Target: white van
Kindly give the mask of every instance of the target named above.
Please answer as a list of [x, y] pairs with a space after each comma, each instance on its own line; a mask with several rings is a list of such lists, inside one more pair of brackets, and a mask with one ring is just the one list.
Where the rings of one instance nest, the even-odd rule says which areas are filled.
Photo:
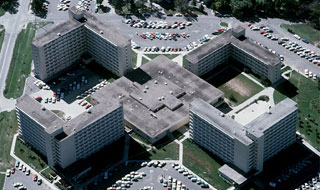
[[299, 40], [301, 39], [301, 37], [295, 34], [294, 37]]

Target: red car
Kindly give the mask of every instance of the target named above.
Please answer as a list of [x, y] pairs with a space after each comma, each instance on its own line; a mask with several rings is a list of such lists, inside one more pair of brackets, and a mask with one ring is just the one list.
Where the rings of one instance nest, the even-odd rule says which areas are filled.
[[38, 174], [34, 174], [33, 179], [33, 181], [37, 181], [38, 176], [36, 175]]
[[89, 104], [85, 106], [85, 109], [89, 109], [87, 108], [91, 107], [91, 104]]
[[248, 26], [249, 27], [253, 24], [249, 23]]
[[176, 23], [179, 25], [182, 24], [182, 21], [180, 21]]
[[14, 174], [15, 172], [15, 168], [11, 168], [11, 174]]
[[144, 39], [146, 39], [146, 36], [143, 34], [139, 35]]
[[53, 92], [53, 97], [56, 97], [57, 93], [56, 95], [56, 92]]
[[224, 32], [224, 29], [218, 28], [220, 29], [216, 29], [219, 31]]
[[260, 31], [260, 34], [264, 34], [268, 32], [265, 31], [264, 30]]

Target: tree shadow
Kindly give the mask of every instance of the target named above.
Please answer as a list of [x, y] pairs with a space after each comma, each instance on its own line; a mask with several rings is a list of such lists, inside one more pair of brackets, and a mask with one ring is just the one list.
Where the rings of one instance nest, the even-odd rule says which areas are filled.
[[6, 1], [0, 2], [0, 6], [7, 12], [11, 14], [16, 14], [18, 11], [18, 9], [20, 5], [18, 1], [19, 0], [13, 0], [9, 1]]

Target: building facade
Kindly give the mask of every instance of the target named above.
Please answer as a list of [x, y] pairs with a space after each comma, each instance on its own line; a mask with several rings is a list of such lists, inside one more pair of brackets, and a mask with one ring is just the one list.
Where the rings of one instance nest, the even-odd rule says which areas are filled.
[[88, 53], [94, 58], [96, 62], [118, 76], [123, 76], [128, 71], [132, 70], [132, 59], [131, 40], [111, 27], [101, 22], [92, 15], [80, 11], [73, 7], [69, 10], [70, 18], [69, 20], [56, 26], [49, 28], [44, 32], [37, 34], [33, 41], [32, 46], [33, 57], [35, 68], [35, 75], [42, 80], [49, 80], [57, 74], [75, 64], [81, 59], [81, 55]]
[[223, 160], [226, 164], [230, 165], [244, 173], [252, 171], [262, 172], [263, 168], [263, 163], [292, 144], [296, 141], [297, 109], [297, 103], [288, 98], [273, 107], [267, 112], [261, 115], [246, 125], [243, 126], [235, 121], [230, 117], [225, 115], [214, 107], [200, 99], [196, 99], [191, 103], [189, 117], [190, 115], [190, 136], [193, 141], [209, 151]]
[[61, 119], [57, 115], [43, 107], [41, 104], [29, 96], [25, 95], [18, 100], [16, 107], [19, 131], [22, 139], [47, 158], [48, 163], [51, 167], [58, 165], [63, 168], [65, 168], [80, 159], [86, 158], [106, 146], [117, 140], [124, 135], [124, 129], [123, 108], [122, 104], [114, 103], [97, 105], [92, 108], [91, 113], [85, 112], [76, 117], [68, 122]]
[[252, 71], [260, 76], [270, 80], [271, 84], [277, 82], [281, 77], [280, 69], [281, 67], [281, 62], [278, 56], [268, 51], [247, 38], [245, 38], [245, 30], [240, 27], [229, 30], [220, 36], [211, 40], [207, 43], [203, 45], [192, 51], [186, 55], [186, 69], [199, 76], [202, 76], [213, 70], [213, 69], [219, 65], [224, 64], [231, 62], [238, 62], [251, 69]]

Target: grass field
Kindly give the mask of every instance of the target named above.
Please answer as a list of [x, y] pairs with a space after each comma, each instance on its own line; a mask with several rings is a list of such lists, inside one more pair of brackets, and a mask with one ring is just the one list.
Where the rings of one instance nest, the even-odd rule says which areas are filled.
[[10, 111], [12, 112], [1, 112], [0, 115], [0, 171], [5, 173], [6, 169], [7, 169], [14, 165], [14, 161], [12, 157], [10, 155], [10, 150], [13, 137], [17, 130], [17, 123], [15, 111]]
[[[217, 86], [215, 86], [225, 93], [225, 97], [229, 100], [229, 105], [234, 106], [238, 105], [242, 103], [254, 95], [262, 90], [263, 90], [263, 88], [252, 81], [248, 78], [242, 74], [240, 74], [234, 73], [234, 75], [230, 74], [229, 76], [234, 76], [236, 77], [230, 78]], [[212, 80], [216, 80], [218, 76], [219, 78], [226, 74], [226, 72], [222, 72], [222, 73], [212, 79]], [[227, 69], [228, 73], [233, 72], [232, 69]]]
[[151, 150], [147, 151], [145, 146], [139, 143], [132, 139], [130, 139], [129, 156], [130, 159], [147, 160], [178, 160], [179, 158], [179, 146], [177, 143], [173, 142], [165, 143], [163, 144], [159, 143], [159, 145], [154, 146]]
[[308, 24], [291, 24], [293, 25], [285, 24], [281, 24], [281, 27], [287, 30], [288, 29], [290, 28], [291, 30], [302, 38], [304, 38], [308, 40], [310, 42], [314, 44], [319, 44], [320, 42], [320, 31], [318, 30], [317, 30], [310, 25]]
[[275, 101], [277, 102], [282, 99], [286, 96], [292, 99], [298, 103], [298, 110], [299, 108], [298, 117], [298, 125], [297, 129], [304, 137], [308, 141], [318, 150], [320, 150], [320, 116], [319, 118], [320, 112], [320, 91], [317, 82], [303, 76], [295, 71], [293, 71], [291, 76], [289, 80], [283, 83], [276, 87], [277, 92], [274, 95]]
[[291, 70], [291, 67], [287, 66], [285, 66], [282, 70], [281, 68], [281, 73], [283, 73], [289, 70]]
[[148, 61], [149, 63], [149, 60], [142, 56], [142, 58], [141, 65], [146, 64]]
[[32, 53], [31, 44], [33, 39], [35, 35], [36, 30], [41, 27], [52, 22], [42, 22], [40, 23], [29, 23], [26, 28], [21, 31], [18, 35], [15, 45], [11, 62], [6, 82], [6, 87], [4, 91], [4, 96], [7, 98], [17, 98], [21, 96], [23, 92], [26, 78], [28, 77], [31, 71]]
[[145, 54], [145, 56], [150, 57], [148, 58], [153, 59], [160, 55], [163, 55], [169, 58], [169, 59], [173, 59], [181, 54]]
[[49, 166], [48, 168], [42, 171], [41, 174], [46, 177], [49, 181], [53, 181], [54, 179], [57, 175]]
[[227, 27], [228, 27], [228, 23], [224, 22], [220, 22], [220, 26]]
[[0, 174], [0, 190], [3, 189], [5, 177], [5, 174]]
[[17, 156], [26, 163], [31, 166], [38, 171], [39, 171], [47, 167], [48, 166], [44, 160], [28, 146], [22, 143], [21, 140], [17, 139], [15, 148], [15, 152], [16, 156]]
[[137, 53], [134, 51], [132, 51], [132, 67], [135, 68], [136, 68], [137, 62]]
[[3, 26], [4, 25], [0, 25], [0, 52], [1, 52], [3, 40], [4, 40], [5, 30]]
[[277, 104], [286, 98], [287, 96], [284, 95], [277, 90], [275, 90], [273, 96], [275, 105], [276, 104]]
[[0, 8], [0, 17], [4, 15], [6, 11], [1, 7]]
[[193, 143], [189, 140], [185, 140], [184, 142], [183, 140], [183, 165], [190, 169], [200, 177], [207, 181], [209, 183], [216, 188], [220, 190], [224, 190], [231, 186], [221, 179], [218, 174], [218, 169], [222, 166], [217, 162], [209, 155], [199, 147], [195, 144]]

